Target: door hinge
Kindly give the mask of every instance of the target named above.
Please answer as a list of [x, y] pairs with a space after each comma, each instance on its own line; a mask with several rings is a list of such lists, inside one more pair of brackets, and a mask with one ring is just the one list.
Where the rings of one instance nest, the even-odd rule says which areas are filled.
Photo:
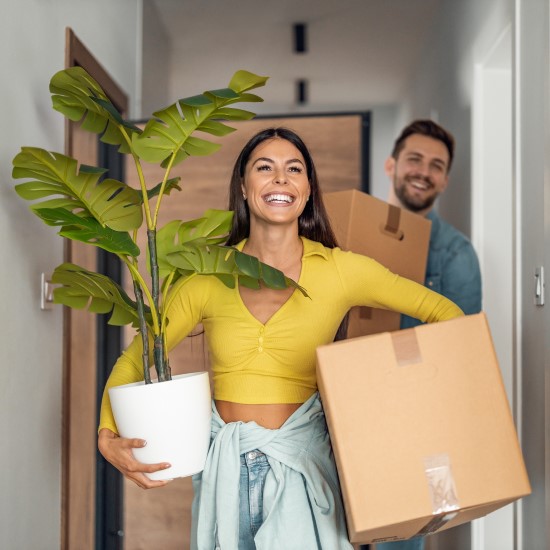
[[53, 292], [54, 286], [51, 281], [51, 276], [45, 273], [41, 273], [40, 294], [40, 310], [48, 310], [52, 309], [53, 305]]

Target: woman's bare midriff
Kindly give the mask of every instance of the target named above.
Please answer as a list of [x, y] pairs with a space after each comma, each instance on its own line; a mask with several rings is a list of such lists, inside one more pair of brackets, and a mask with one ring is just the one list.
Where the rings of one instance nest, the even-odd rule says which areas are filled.
[[244, 404], [226, 401], [216, 400], [216, 408], [221, 417], [226, 423], [239, 421], [246, 422], [254, 421], [259, 425], [265, 428], [272, 429], [279, 429], [289, 417], [302, 405], [301, 403], [281, 404]]

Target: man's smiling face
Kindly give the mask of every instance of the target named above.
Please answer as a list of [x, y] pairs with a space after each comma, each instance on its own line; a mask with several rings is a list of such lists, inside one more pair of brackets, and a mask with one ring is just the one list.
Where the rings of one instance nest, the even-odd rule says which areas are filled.
[[394, 193], [403, 207], [416, 213], [426, 213], [432, 206], [438, 196], [446, 189], [448, 182], [449, 154], [444, 142], [419, 134], [413, 134], [406, 139], [403, 146], [396, 159], [392, 157], [388, 158], [385, 165], [386, 173], [393, 183]]

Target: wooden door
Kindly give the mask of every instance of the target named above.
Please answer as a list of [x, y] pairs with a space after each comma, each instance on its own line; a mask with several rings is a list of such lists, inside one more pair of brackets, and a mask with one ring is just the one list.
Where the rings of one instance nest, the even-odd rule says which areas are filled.
[[[64, 308], [64, 345], [63, 386], [62, 521], [61, 546], [67, 550], [95, 550], [96, 519], [95, 514], [97, 427], [97, 380], [96, 316], [88, 312]], [[71, 30], [66, 28], [66, 67], [81, 66], [99, 83], [115, 105], [123, 114], [127, 109], [129, 99]], [[83, 164], [96, 165], [98, 156], [98, 135], [81, 130], [77, 124], [67, 122], [65, 153], [76, 158]], [[97, 248], [65, 240], [64, 261], [75, 263], [95, 272], [97, 264]]]

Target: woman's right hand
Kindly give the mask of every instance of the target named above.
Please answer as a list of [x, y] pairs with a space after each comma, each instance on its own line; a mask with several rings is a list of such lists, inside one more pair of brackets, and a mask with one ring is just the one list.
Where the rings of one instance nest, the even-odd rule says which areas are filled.
[[147, 489], [164, 486], [171, 480], [157, 481], [149, 479], [145, 474], [163, 470], [170, 467], [169, 463], [144, 464], [137, 461], [133, 454], [132, 449], [144, 447], [146, 444], [145, 440], [135, 438], [129, 439], [120, 437], [109, 429], [105, 428], [100, 430], [98, 437], [98, 447], [103, 457], [122, 473], [125, 477], [137, 484], [140, 488]]

